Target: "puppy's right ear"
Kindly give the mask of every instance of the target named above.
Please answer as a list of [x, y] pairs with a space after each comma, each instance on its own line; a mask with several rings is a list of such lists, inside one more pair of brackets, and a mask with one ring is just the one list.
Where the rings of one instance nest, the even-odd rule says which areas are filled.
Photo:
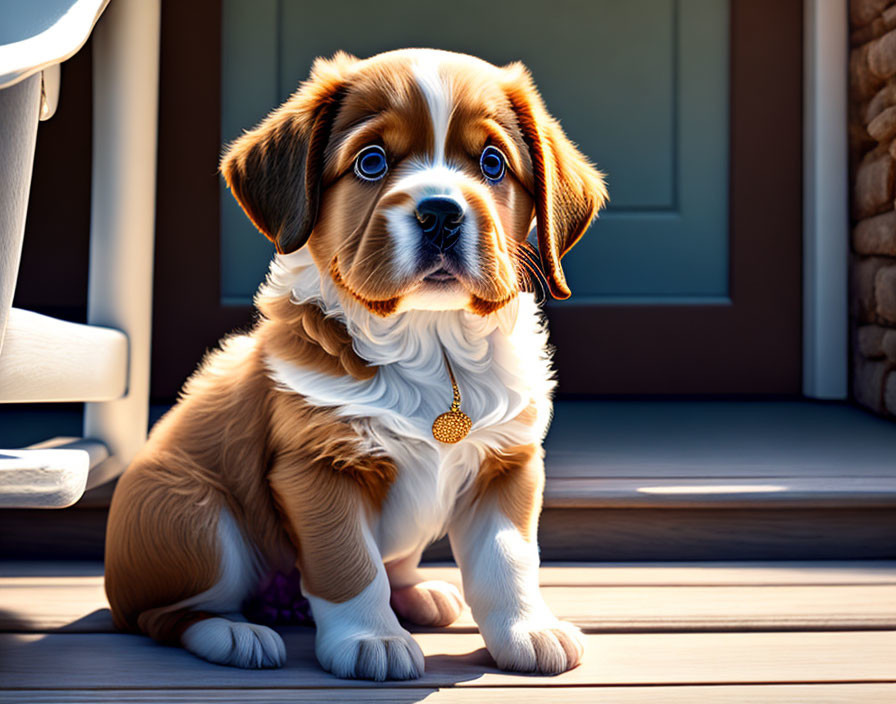
[[229, 146], [221, 161], [221, 170], [233, 195], [256, 227], [273, 242], [279, 254], [296, 251], [307, 242], [317, 218], [325, 149], [328, 144], [331, 128], [345, 90], [346, 74], [357, 58], [340, 51], [330, 59], [319, 58], [314, 62], [310, 76], [288, 100], [264, 119], [255, 129], [245, 133]]

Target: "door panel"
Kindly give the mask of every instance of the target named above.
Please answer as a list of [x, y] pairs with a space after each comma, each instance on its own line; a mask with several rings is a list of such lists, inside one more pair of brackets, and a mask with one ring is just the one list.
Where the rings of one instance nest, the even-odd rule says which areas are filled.
[[[159, 200], [153, 390], [156, 396], [172, 395], [201, 352], [231, 327], [249, 322], [251, 296], [265, 272], [272, 250], [244, 216], [214, 174], [221, 145], [254, 124], [306, 77], [313, 58], [342, 48], [363, 56], [396, 46], [427, 45], [475, 53], [498, 64], [519, 58], [529, 65], [549, 107], [575, 141], [608, 175], [612, 202], [597, 224], [565, 260], [574, 298], [546, 304], [562, 394], [797, 394], [800, 382], [802, 1], [798, 0], [620, 0], [479, 3], [459, 0], [450, 7], [402, 0], [373, 3], [350, 0], [314, 4], [288, 0], [199, 0], [189, 3], [164, 0], [163, 11]], [[183, 105], [191, 105], [190, 119], [184, 119]]]

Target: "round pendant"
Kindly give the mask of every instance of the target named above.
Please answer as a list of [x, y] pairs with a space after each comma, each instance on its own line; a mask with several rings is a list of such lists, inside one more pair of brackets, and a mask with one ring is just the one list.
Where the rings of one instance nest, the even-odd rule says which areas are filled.
[[435, 439], [445, 443], [453, 444], [463, 439], [470, 431], [472, 424], [471, 418], [461, 411], [450, 410], [438, 416], [435, 420], [432, 427], [432, 433]]

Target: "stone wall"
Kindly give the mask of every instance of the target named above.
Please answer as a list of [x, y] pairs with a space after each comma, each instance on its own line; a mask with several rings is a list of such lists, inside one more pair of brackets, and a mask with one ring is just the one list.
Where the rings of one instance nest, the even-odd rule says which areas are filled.
[[850, 101], [849, 126], [852, 193], [851, 278], [850, 308], [852, 341], [853, 393], [855, 401], [879, 413], [896, 418], [896, 217], [894, 185], [896, 178], [896, 0], [850, 0]]

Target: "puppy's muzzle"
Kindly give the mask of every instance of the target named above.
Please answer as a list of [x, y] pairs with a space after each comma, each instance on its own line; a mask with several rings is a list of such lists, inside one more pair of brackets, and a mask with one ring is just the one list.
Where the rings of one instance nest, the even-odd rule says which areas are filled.
[[464, 216], [464, 210], [462, 205], [452, 198], [443, 196], [434, 196], [422, 199], [417, 205], [415, 213], [422, 232], [424, 243], [429, 245], [441, 253], [446, 252], [455, 247], [459, 239]]

